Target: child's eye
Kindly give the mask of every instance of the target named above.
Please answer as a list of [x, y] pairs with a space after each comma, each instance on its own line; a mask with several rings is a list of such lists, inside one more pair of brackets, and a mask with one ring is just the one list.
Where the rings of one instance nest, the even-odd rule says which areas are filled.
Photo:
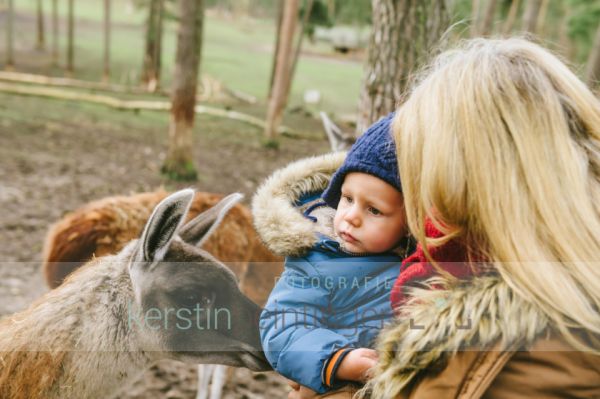
[[368, 210], [370, 213], [376, 216], [383, 214], [377, 209], [373, 207], [369, 207]]
[[347, 195], [343, 195], [342, 197], [346, 202], [351, 203], [352, 203], [353, 199], [349, 196]]

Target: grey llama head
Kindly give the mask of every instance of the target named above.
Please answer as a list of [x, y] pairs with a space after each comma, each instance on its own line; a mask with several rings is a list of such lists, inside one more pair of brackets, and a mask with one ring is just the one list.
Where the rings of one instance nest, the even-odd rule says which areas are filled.
[[159, 203], [150, 217], [139, 240], [132, 242], [129, 246], [133, 252], [130, 258], [129, 271], [134, 293], [137, 314], [134, 326], [143, 331], [144, 349], [170, 352], [177, 359], [188, 362], [221, 364], [246, 367], [252, 370], [265, 370], [270, 368], [262, 351], [259, 337], [258, 320], [260, 308], [241, 293], [234, 274], [222, 263], [200, 247], [216, 229], [229, 210], [242, 198], [241, 194], [229, 195], [212, 208], [185, 224], [183, 224], [194, 195], [194, 190], [186, 189], [174, 193]]

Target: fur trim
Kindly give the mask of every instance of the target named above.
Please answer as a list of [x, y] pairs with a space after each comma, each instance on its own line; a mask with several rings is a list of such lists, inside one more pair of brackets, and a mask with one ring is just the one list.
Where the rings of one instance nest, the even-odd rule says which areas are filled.
[[316, 202], [322, 203], [324, 205], [312, 210], [309, 214], [312, 217], [316, 218], [314, 230], [316, 232], [329, 237], [337, 241], [342, 244], [341, 238], [335, 233], [334, 225], [334, 221], [336, 210], [323, 203], [323, 200], [321, 199], [317, 199], [299, 208], [300, 211], [304, 214], [308, 208]]
[[462, 349], [484, 350], [498, 342], [503, 351], [530, 345], [548, 328], [548, 319], [541, 310], [515, 293], [499, 276], [493, 275], [451, 283], [438, 277], [428, 280], [429, 289], [417, 288], [413, 289], [409, 302], [401, 308], [402, 312], [398, 323], [387, 328], [380, 334], [378, 341], [380, 360], [374, 372], [374, 377], [367, 385], [362, 393], [374, 398], [396, 397], [413, 379], [420, 371], [439, 365], [450, 356]]
[[332, 175], [341, 165], [345, 159], [346, 153], [338, 152], [297, 161], [273, 173], [262, 185], [257, 191], [253, 199], [252, 208], [256, 230], [269, 249], [280, 256], [291, 256], [298, 255], [311, 248], [317, 241], [314, 224], [306, 218], [294, 207], [294, 203], [304, 194], [322, 191], [326, 188]]

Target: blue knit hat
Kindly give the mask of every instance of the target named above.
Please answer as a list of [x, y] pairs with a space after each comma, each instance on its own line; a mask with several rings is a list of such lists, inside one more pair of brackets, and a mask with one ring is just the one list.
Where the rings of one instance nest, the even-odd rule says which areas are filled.
[[322, 195], [323, 200], [332, 208], [337, 208], [341, 195], [341, 189], [345, 176], [351, 172], [360, 172], [370, 174], [383, 180], [401, 192], [402, 191], [398, 168], [395, 146], [391, 132], [391, 126], [395, 113], [391, 113], [378, 121], [369, 127], [364, 134], [360, 136], [349, 152], [343, 164], [334, 174], [327, 188]]

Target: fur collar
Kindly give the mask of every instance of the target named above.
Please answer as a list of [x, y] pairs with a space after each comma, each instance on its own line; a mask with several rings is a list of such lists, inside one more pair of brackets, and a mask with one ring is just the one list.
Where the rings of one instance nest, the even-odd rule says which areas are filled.
[[299, 160], [275, 172], [259, 187], [252, 201], [252, 210], [255, 226], [259, 235], [270, 250], [280, 256], [295, 256], [301, 254], [315, 245], [318, 239], [316, 235], [315, 224], [306, 218], [293, 204], [303, 195], [322, 191], [327, 187], [332, 174], [341, 166], [346, 155], [343, 151]]
[[548, 320], [543, 311], [514, 292], [500, 276], [489, 275], [451, 283], [438, 277], [427, 281], [430, 289], [414, 288], [408, 303], [402, 307], [402, 312], [397, 323], [386, 328], [379, 336], [378, 343], [380, 361], [373, 373], [375, 377], [368, 384], [362, 393], [370, 392], [371, 397], [376, 398], [396, 397], [413, 379], [419, 372], [428, 368], [439, 366], [449, 356], [462, 349], [470, 348], [482, 350], [498, 343], [503, 350], [517, 349], [519, 347], [531, 345], [548, 328]]

